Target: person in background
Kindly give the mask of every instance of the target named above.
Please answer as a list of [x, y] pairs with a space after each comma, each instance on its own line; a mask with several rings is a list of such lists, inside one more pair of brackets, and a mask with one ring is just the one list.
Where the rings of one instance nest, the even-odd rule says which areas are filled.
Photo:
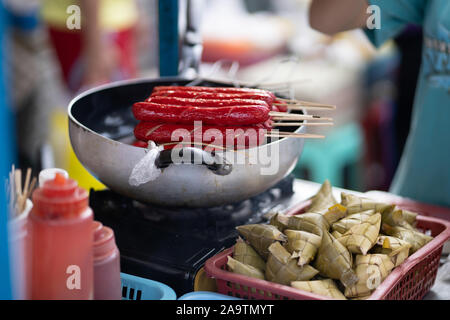
[[[42, 16], [48, 28], [50, 38], [60, 64], [63, 78], [71, 92], [76, 92], [83, 89], [111, 81], [126, 79], [136, 76], [135, 28], [138, 21], [138, 10], [134, 0], [43, 0]], [[66, 11], [72, 5], [78, 5], [81, 11], [81, 29], [70, 30], [67, 26], [67, 21], [71, 14]]]
[[[450, 1], [446, 0], [333, 0], [313, 0], [310, 10], [310, 23], [313, 28], [327, 34], [332, 34], [356, 28], [364, 28], [369, 38], [377, 47], [389, 39], [396, 36], [409, 24], [421, 25], [423, 29], [423, 47], [421, 67], [413, 110], [410, 130], [407, 142], [391, 188], [391, 192], [420, 201], [450, 207], [450, 127], [448, 123], [450, 115]], [[372, 13], [368, 9], [369, 5], [375, 5], [380, 8], [381, 18], [379, 29], [367, 29], [367, 22]]]
[[15, 147], [17, 154], [13, 159], [17, 167], [24, 169], [31, 167], [35, 173], [41, 169], [42, 151], [48, 137], [49, 115], [59, 99], [57, 84], [54, 74], [56, 74], [51, 54], [49, 54], [47, 36], [39, 18], [40, 6], [40, 0], [3, 0], [9, 26], [7, 35], [5, 39], [8, 43], [4, 46], [7, 50], [4, 66], [7, 71], [7, 97], [13, 112], [16, 135], [10, 135], [10, 139]]
[[395, 110], [394, 123], [398, 152], [396, 156], [396, 164], [398, 164], [406, 142], [409, 131], [409, 125], [411, 121], [411, 113], [414, 102], [414, 95], [417, 85], [417, 80], [419, 75], [421, 62], [421, 54], [423, 49], [422, 40], [422, 30], [419, 26], [410, 25], [400, 35], [395, 38], [395, 42], [401, 55], [401, 59], [396, 80], [397, 90], [397, 99], [396, 97], [397, 110]]

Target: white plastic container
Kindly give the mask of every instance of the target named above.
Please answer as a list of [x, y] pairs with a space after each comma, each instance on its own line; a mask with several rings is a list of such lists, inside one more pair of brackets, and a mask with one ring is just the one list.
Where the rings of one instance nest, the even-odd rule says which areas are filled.
[[12, 296], [14, 300], [24, 300], [29, 298], [30, 271], [29, 267], [30, 267], [29, 259], [30, 255], [30, 244], [29, 242], [30, 236], [28, 228], [28, 216], [33, 206], [32, 201], [27, 198], [25, 210], [18, 216], [8, 222], [9, 241], [10, 259], [12, 286]]

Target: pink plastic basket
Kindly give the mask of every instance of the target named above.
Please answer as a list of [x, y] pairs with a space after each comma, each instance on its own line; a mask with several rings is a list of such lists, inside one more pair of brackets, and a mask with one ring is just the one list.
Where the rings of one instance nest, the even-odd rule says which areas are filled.
[[[371, 295], [370, 300], [417, 300], [422, 299], [434, 284], [444, 243], [450, 238], [450, 223], [446, 221], [435, 218], [423, 216], [417, 216], [417, 227], [422, 230], [430, 230], [434, 239], [407, 259], [386, 278]], [[215, 279], [218, 292], [227, 295], [245, 299], [270, 300], [325, 300], [329, 298], [267, 281], [248, 277], [232, 273], [226, 270], [227, 257], [232, 255], [233, 248], [229, 248], [208, 260], [205, 265], [205, 270], [208, 276]], [[300, 214], [310, 203], [304, 202], [290, 210], [288, 214]], [[412, 210], [415, 208], [407, 207]]]

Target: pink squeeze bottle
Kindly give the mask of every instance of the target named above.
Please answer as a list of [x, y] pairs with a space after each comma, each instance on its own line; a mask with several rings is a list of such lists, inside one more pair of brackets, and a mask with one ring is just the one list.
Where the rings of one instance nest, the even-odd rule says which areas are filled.
[[94, 221], [93, 224], [94, 242], [93, 246], [94, 258], [94, 300], [121, 300], [121, 295], [120, 262], [120, 254], [115, 242], [114, 231], [108, 227], [104, 226], [99, 221]]

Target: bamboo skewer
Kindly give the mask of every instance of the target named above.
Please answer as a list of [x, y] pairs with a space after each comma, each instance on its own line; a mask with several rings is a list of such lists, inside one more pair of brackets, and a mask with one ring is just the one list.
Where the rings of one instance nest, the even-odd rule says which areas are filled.
[[[326, 137], [322, 135], [312, 134], [299, 133], [287, 132], [278, 131], [276, 132], [269, 132], [265, 134], [265, 136], [275, 138], [277, 137], [282, 138], [286, 137], [297, 138], [305, 138], [322, 139]], [[186, 142], [180, 141], [182, 142], [173, 142], [161, 144], [161, 146], [167, 146], [180, 144], [191, 145], [196, 145], [211, 146], [219, 148], [225, 150], [225, 148], [213, 144], [194, 142]]]
[[312, 116], [314, 117], [300, 115], [296, 115], [294, 116], [286, 117], [278, 116], [274, 116], [273, 115], [272, 120], [276, 121], [291, 120], [296, 121], [301, 120], [314, 121], [318, 120], [329, 121], [333, 121], [333, 118], [326, 117]]
[[[289, 132], [270, 132], [264, 135], [267, 137], [272, 138], [292, 138], [315, 139], [322, 139], [326, 137], [322, 135], [312, 134], [295, 133]], [[210, 144], [206, 143], [192, 142], [186, 142], [180, 141], [182, 142], [176, 142], [164, 143], [159, 146], [181, 145], [197, 145], [217, 148], [226, 151], [227, 149], [222, 146], [215, 145], [211, 143]], [[33, 179], [33, 182], [35, 182], [35, 179]]]
[[20, 196], [22, 192], [22, 185], [21, 178], [22, 180], [21, 170], [19, 169], [17, 171], [16, 169], [14, 175], [15, 177], [16, 196]]
[[304, 123], [300, 122], [278, 122], [273, 124], [274, 127], [287, 127], [306, 126], [332, 126], [335, 124], [332, 122], [308, 122]]
[[336, 106], [334, 105], [325, 104], [321, 103], [313, 102], [310, 101], [296, 100], [297, 102], [298, 103], [303, 105], [304, 104], [312, 106], [316, 106], [323, 107], [331, 109], [336, 109]]
[[37, 181], [36, 177], [32, 177], [34, 178], [32, 179], [28, 193], [28, 197], [26, 198], [30, 198], [32, 192], [36, 186]]
[[306, 119], [317, 119], [322, 118], [321, 116], [313, 115], [298, 114], [294, 113], [280, 112], [274, 111], [270, 111], [269, 114], [269, 116], [276, 117], [283, 117], [287, 118], [298, 117], [302, 117]]
[[321, 107], [331, 109], [336, 109], [336, 106], [335, 105], [331, 105], [313, 102], [300, 100], [291, 99], [277, 98], [277, 100], [285, 102], [289, 104], [298, 105], [305, 105]]
[[31, 172], [31, 168], [28, 168], [27, 170], [25, 182], [24, 188], [22, 196], [27, 196], [28, 194], [28, 190], [30, 185], [28, 184], [30, 184]]
[[302, 114], [290, 113], [284, 112], [270, 111], [269, 114], [270, 116], [287, 117], [285, 118], [296, 117], [300, 116], [307, 119], [311, 119], [315, 118], [317, 119], [322, 118], [321, 116], [313, 115], [306, 115]]
[[296, 101], [298, 102], [284, 103], [276, 103], [278, 102], [273, 103], [273, 105], [278, 106], [289, 106], [287, 107], [294, 106], [308, 106], [322, 108], [334, 110], [336, 109], [336, 106], [334, 105], [323, 104], [306, 101]]
[[317, 106], [298, 104], [299, 105], [290, 104], [286, 105], [275, 103], [272, 105], [279, 106], [283, 106], [290, 110], [321, 110], [319, 111], [326, 110], [334, 110], [336, 109], [334, 106], [334, 108], [326, 106]]
[[265, 134], [265, 136], [270, 137], [289, 138], [303, 138], [322, 139], [326, 137], [322, 135], [310, 134], [295, 133], [287, 132], [277, 132], [279, 133], [274, 132], [272, 133], [273, 132]]

